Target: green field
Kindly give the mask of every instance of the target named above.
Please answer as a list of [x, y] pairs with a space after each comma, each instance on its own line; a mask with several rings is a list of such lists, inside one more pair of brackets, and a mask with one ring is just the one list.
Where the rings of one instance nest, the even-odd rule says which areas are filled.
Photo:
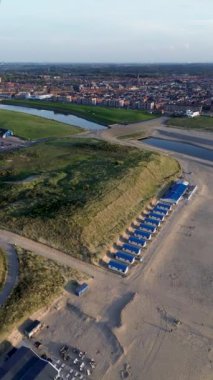
[[82, 131], [82, 129], [64, 124], [59, 122], [54, 121], [39, 117], [17, 112], [2, 110], [0, 110], [0, 128], [11, 129], [14, 133], [14, 135], [22, 138], [32, 140], [50, 137], [60, 137], [72, 135], [78, 133]]
[[18, 248], [17, 249], [19, 264], [19, 280], [17, 285], [13, 291], [6, 304], [0, 308], [0, 337], [5, 337], [10, 333], [13, 328], [19, 325], [36, 311], [45, 306], [48, 306], [62, 291], [65, 284], [69, 281], [75, 281], [81, 279], [81, 276], [78, 272], [66, 267], [62, 267], [50, 260], [37, 256], [31, 252]]
[[144, 111], [120, 109], [113, 108], [109, 108], [97, 106], [88, 106], [82, 105], [53, 102], [18, 100], [9, 100], [1, 103], [12, 105], [17, 105], [37, 108], [73, 114], [82, 118], [90, 120], [94, 122], [108, 126], [114, 124], [126, 124], [149, 120], [156, 117]]
[[175, 160], [156, 153], [118, 145], [113, 145], [96, 140], [64, 138], [41, 143], [23, 150], [7, 153], [0, 156], [0, 226], [33, 239], [44, 242], [63, 251], [87, 261], [96, 261], [102, 252], [118, 235], [143, 208], [146, 203], [163, 185], [171, 180], [180, 170], [179, 164]]
[[213, 117], [201, 116], [200, 117], [190, 118], [170, 118], [167, 123], [168, 126], [185, 128], [188, 129], [197, 129], [207, 131], [213, 131]]
[[6, 258], [4, 251], [0, 248], [0, 291], [4, 285], [5, 282], [7, 269]]

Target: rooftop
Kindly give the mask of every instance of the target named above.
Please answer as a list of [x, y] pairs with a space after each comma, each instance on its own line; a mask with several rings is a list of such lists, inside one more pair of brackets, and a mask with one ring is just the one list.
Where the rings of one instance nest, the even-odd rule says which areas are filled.
[[22, 347], [16, 351], [0, 368], [0, 379], [3, 380], [55, 380], [58, 375], [58, 371], [47, 361], [42, 359], [36, 355], [33, 351], [26, 347]]

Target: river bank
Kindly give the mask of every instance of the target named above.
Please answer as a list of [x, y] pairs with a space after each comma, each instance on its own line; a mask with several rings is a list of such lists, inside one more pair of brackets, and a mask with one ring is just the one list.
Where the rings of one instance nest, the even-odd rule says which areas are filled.
[[46, 110], [42, 108], [36, 109], [37, 108], [32, 108], [29, 106], [16, 106], [0, 103], [0, 110], [4, 110], [17, 112], [39, 117], [53, 121], [59, 122], [65, 124], [78, 127], [89, 130], [98, 130], [107, 128], [105, 127], [104, 126], [87, 120], [73, 115], [71, 115], [68, 113], [62, 114], [64, 113], [57, 113], [53, 110], [51, 111]]
[[125, 124], [141, 122], [153, 119], [159, 116], [153, 115], [145, 111], [134, 110], [130, 109], [112, 108], [108, 107], [98, 106], [80, 105], [72, 103], [49, 102], [43, 101], [21, 100], [3, 100], [1, 104], [5, 104], [15, 106], [21, 106], [38, 109], [48, 110], [67, 115], [67, 114], [76, 116], [103, 126], [108, 127], [115, 124]]

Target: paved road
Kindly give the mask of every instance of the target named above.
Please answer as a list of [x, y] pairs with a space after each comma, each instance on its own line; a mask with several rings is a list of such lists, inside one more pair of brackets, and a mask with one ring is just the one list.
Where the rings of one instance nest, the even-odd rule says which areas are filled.
[[7, 242], [3, 241], [0, 240], [0, 245], [1, 247], [5, 252], [7, 256], [7, 265], [8, 269], [7, 272], [7, 276], [5, 284], [1, 292], [0, 293], [0, 306], [2, 306], [6, 301], [9, 296], [17, 283], [18, 279], [19, 270], [18, 265], [18, 261], [15, 249]]
[[103, 269], [90, 264], [79, 260], [60, 251], [53, 248], [45, 245], [8, 231], [4, 230], [0, 230], [0, 246], [3, 244], [14, 244], [23, 248], [31, 251], [37, 254], [46, 258], [51, 259], [59, 263], [59, 264], [68, 266], [79, 271], [83, 272], [93, 278], [97, 278], [99, 279], [107, 277], [114, 276], [114, 274], [106, 271]]

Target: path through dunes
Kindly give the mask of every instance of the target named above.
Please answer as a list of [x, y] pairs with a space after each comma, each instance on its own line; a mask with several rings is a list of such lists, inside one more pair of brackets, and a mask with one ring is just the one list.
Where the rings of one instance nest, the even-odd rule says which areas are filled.
[[16, 285], [17, 284], [19, 272], [17, 255], [15, 250], [11, 244], [10, 243], [10, 239], [7, 240], [9, 241], [2, 241], [0, 238], [0, 246], [3, 250], [5, 252], [6, 258], [7, 270], [5, 283], [1, 291], [0, 292], [0, 306], [4, 304], [7, 300], [7, 299]]

